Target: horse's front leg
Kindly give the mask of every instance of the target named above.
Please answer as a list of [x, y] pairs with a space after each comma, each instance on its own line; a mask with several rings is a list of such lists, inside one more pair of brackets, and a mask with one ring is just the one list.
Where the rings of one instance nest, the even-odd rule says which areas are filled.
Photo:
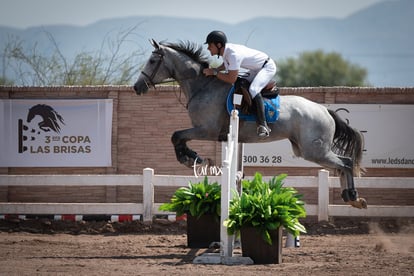
[[198, 156], [197, 152], [194, 151], [187, 147], [186, 142], [181, 141], [181, 142], [175, 145], [174, 146], [175, 151], [177, 160], [182, 164], [190, 168], [196, 163], [199, 164], [203, 162], [202, 158]]
[[40, 122], [38, 125], [40, 129], [44, 130], [42, 131], [49, 132], [50, 130], [50, 129], [46, 124], [45, 122]]
[[200, 164], [206, 161], [199, 156], [196, 152], [192, 150], [187, 146], [187, 142], [191, 140], [207, 140], [207, 133], [200, 128], [192, 128], [188, 129], [174, 132], [172, 136], [171, 140], [174, 146], [175, 151], [177, 160], [182, 164], [192, 169], [195, 163]]

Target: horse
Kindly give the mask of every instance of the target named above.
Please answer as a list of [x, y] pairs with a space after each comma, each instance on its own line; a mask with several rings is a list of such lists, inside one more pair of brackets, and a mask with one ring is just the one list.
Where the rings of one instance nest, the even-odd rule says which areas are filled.
[[58, 113], [51, 107], [47, 105], [43, 104], [38, 104], [30, 108], [27, 117], [27, 122], [29, 123], [33, 120], [35, 116], [39, 115], [42, 119], [42, 121], [38, 124], [39, 128], [48, 133], [51, 129], [52, 130], [57, 133], [61, 133], [60, 132], [61, 127], [59, 123], [65, 124], [62, 116]]
[[[208, 57], [201, 46], [195, 43], [182, 41], [177, 43], [165, 42], [158, 42], [152, 39], [151, 43], [154, 49], [133, 87], [137, 95], [145, 94], [151, 86], [173, 79], [178, 82], [186, 98], [186, 105], [193, 128], [175, 131], [171, 138], [175, 151], [177, 160], [190, 168], [194, 163], [204, 159], [186, 145], [188, 141], [193, 140], [225, 141], [229, 130], [229, 114], [226, 107], [227, 98], [232, 85], [211, 76], [207, 77], [201, 72], [210, 65]], [[260, 143], [286, 139], [290, 141], [294, 155], [298, 156], [327, 168], [336, 169], [339, 173], [343, 200], [352, 206], [358, 208], [367, 208], [367, 203], [365, 199], [359, 197], [354, 185], [354, 175], [359, 175], [363, 170], [360, 166], [363, 147], [363, 136], [359, 131], [351, 127], [334, 112], [319, 104], [296, 95], [280, 95], [280, 112], [278, 120], [268, 125], [271, 129], [270, 136], [263, 138], [256, 135], [256, 122], [240, 120], [239, 131], [239, 143]]]

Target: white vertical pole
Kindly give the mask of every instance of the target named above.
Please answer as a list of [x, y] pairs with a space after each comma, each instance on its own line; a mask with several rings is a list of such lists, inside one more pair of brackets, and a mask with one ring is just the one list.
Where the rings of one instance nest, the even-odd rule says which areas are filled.
[[228, 139], [225, 148], [221, 150], [224, 151], [223, 162], [221, 192], [221, 229], [220, 236], [221, 242], [220, 255], [222, 259], [233, 256], [233, 236], [227, 235], [227, 228], [223, 224], [224, 220], [228, 219], [229, 213], [230, 202], [231, 196], [231, 190], [236, 188], [236, 176], [238, 156], [237, 154], [238, 150], [238, 127], [239, 123], [238, 112], [234, 109], [230, 118], [230, 123], [229, 130]]
[[[220, 237], [221, 241], [220, 254], [222, 258], [228, 257], [232, 257], [231, 241], [226, 228], [223, 224], [228, 217], [229, 211], [230, 189], [230, 164], [229, 155], [231, 152], [231, 146], [230, 148], [231, 140], [231, 135], [229, 134], [227, 139], [228, 139], [227, 143], [224, 149], [225, 156], [222, 162], [222, 172], [221, 195], [221, 228]], [[230, 132], [232, 127], [230, 124]]]
[[285, 247], [287, 248], [296, 247], [300, 247], [300, 240], [299, 236], [295, 237], [290, 233], [287, 233]]
[[329, 171], [322, 169], [318, 171], [318, 221], [328, 221], [328, 215], [329, 195]]
[[153, 184], [154, 170], [150, 168], [145, 168], [143, 171], [143, 221], [145, 222], [152, 221], [152, 211], [154, 203], [154, 186]]
[[294, 238], [292, 234], [291, 233], [287, 233], [285, 246], [286, 248], [290, 248], [295, 247]]
[[236, 179], [237, 171], [239, 168], [238, 164], [239, 158], [239, 148], [238, 144], [239, 126], [239, 121], [238, 112], [237, 110], [233, 110], [231, 116], [231, 123], [232, 127], [230, 132], [232, 136], [232, 148], [231, 169], [231, 174], [230, 185], [231, 189], [235, 190], [236, 188]]

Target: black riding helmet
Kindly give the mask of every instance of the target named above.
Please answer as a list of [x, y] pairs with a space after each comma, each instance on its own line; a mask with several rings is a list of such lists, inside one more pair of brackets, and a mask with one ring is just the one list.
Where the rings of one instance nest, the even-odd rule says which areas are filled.
[[[214, 43], [219, 50], [224, 47], [227, 42], [227, 38], [224, 32], [215, 30], [215, 31], [210, 32], [207, 37], [206, 40], [205, 44]], [[218, 43], [222, 44], [221, 45], [221, 47], [218, 47]], [[217, 58], [219, 58], [219, 53], [217, 53]]]
[[206, 40], [205, 44], [214, 43], [214, 44], [221, 43], [223, 47], [224, 47], [227, 42], [227, 38], [224, 32], [215, 30], [209, 33], [206, 39]]

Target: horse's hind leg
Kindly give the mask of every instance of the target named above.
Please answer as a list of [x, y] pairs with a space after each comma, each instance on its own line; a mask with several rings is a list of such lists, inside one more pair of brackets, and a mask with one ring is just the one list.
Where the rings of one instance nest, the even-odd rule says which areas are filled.
[[343, 166], [337, 170], [340, 170], [340, 181], [342, 190], [342, 194], [341, 195], [344, 201], [347, 202], [351, 201], [356, 201], [358, 198], [358, 193], [356, 189], [355, 188], [353, 177], [353, 163], [351, 159], [352, 158], [338, 156], [338, 157], [342, 162]]
[[340, 171], [340, 180], [342, 191], [341, 195], [343, 200], [348, 203], [354, 207], [359, 208], [367, 208], [367, 204], [365, 198], [359, 198], [357, 190], [355, 188], [353, 176], [353, 162], [351, 158], [347, 157], [338, 156], [332, 152], [330, 152], [325, 160], [317, 162], [320, 164]]

